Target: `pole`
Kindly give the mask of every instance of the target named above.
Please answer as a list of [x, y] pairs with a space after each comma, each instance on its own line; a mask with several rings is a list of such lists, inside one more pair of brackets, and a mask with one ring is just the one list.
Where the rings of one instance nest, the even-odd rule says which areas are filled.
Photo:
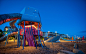
[[7, 35], [5, 44], [6, 46], [6, 42], [8, 45], [7, 41], [8, 37]]
[[25, 28], [25, 20], [24, 22], [24, 29], [23, 40], [23, 50], [24, 48], [24, 40]]
[[[43, 47], [43, 46], [40, 40], [40, 38], [39, 33], [40, 35], [39, 30], [39, 22], [38, 24], [38, 36], [39, 38], [38, 43], [41, 43], [42, 49]], [[40, 47], [40, 44], [39, 45]]]
[[39, 46], [41, 45], [39, 44], [40, 42], [39, 30], [39, 22], [38, 25], [38, 39], [39, 37], [38, 42]]
[[7, 37], [7, 45], [8, 43], [8, 35]]
[[18, 34], [17, 36], [17, 48], [18, 46]]
[[20, 27], [19, 25], [19, 30], [18, 34], [19, 40], [19, 48], [20, 46]]

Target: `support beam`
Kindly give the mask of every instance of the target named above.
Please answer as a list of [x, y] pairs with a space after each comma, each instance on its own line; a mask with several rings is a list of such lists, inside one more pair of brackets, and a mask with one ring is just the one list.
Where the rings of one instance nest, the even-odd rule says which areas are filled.
[[19, 24], [18, 26], [18, 39], [17, 42], [18, 40], [17, 45], [19, 48]]
[[38, 25], [38, 42], [39, 46], [41, 45], [39, 44], [40, 42], [39, 30], [39, 22]]
[[20, 25], [19, 27], [18, 33], [19, 41], [19, 48], [20, 46]]
[[7, 43], [8, 45], [7, 38], [8, 40], [8, 35], [6, 38], [5, 45], [5, 47]]
[[24, 48], [24, 41], [25, 29], [25, 20], [24, 22], [24, 29], [23, 40], [23, 50]]
[[18, 39], [18, 34], [17, 37], [17, 48], [18, 46], [18, 42], [19, 44]]
[[7, 37], [7, 45], [8, 43], [8, 35]]
[[[39, 34], [40, 34], [39, 29], [39, 22], [38, 25], [38, 36], [39, 38], [38, 43], [41, 43], [42, 49], [43, 47], [43, 46], [41, 42]], [[39, 45], [40, 47], [40, 44]]]

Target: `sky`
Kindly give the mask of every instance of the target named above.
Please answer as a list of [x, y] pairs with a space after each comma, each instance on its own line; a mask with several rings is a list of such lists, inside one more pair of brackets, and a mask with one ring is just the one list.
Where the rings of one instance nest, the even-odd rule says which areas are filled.
[[[57, 33], [64, 34], [68, 34], [70, 36], [75, 36], [73, 35], [80, 36], [86, 36], [86, 0], [0, 0], [0, 14], [16, 13], [20, 13], [23, 9], [24, 7], [28, 6], [33, 7], [39, 10], [39, 12], [41, 17], [42, 27], [42, 31], [45, 32], [49, 32], [47, 31], [53, 32], [57, 31]], [[0, 29], [1, 29], [3, 30], [5, 26], [9, 26], [9, 22], [5, 23], [1, 25], [0, 24]]]

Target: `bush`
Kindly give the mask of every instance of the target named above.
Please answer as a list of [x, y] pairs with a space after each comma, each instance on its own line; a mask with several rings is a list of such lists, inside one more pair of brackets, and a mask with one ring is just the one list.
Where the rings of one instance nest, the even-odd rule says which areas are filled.
[[0, 31], [0, 37], [4, 36], [3, 35], [3, 32]]

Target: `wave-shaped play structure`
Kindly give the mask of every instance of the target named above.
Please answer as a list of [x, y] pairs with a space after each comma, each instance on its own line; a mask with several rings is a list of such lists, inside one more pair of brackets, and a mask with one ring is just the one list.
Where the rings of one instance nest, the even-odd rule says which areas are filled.
[[56, 42], [60, 40], [60, 36], [54, 36], [56, 37], [51, 37], [48, 39], [43, 42]]
[[[30, 7], [26, 7], [19, 13], [5, 14], [0, 15], [0, 25], [4, 24], [2, 23], [11, 22], [9, 23], [12, 29], [12, 31], [9, 31], [7, 34], [0, 38], [0, 42], [5, 40], [5, 38], [7, 43], [7, 39], [10, 37], [12, 36], [10, 35], [17, 35], [17, 46], [20, 47], [21, 41], [20, 40], [20, 36], [22, 36], [23, 44], [23, 50], [25, 45], [26, 45], [26, 41], [27, 41], [29, 46], [32, 46], [37, 48], [37, 45], [42, 46], [43, 49], [43, 46], [40, 39], [40, 36], [44, 35], [43, 34], [41, 30], [41, 20], [39, 12], [37, 9]], [[15, 25], [15, 24], [18, 25], [18, 29]], [[38, 43], [36, 40], [38, 36]]]

